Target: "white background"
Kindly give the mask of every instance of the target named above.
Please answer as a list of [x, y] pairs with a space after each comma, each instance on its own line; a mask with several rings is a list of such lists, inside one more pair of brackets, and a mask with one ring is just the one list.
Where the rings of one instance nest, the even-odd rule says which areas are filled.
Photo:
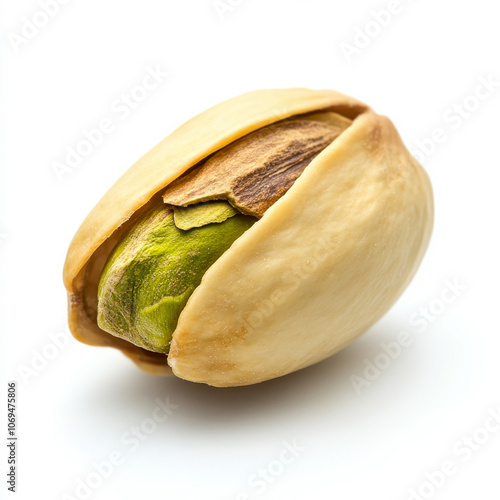
[[[18, 380], [18, 499], [84, 498], [77, 485], [91, 477], [91, 499], [174, 498], [178, 499], [277, 499], [328, 498], [385, 500], [499, 498], [500, 432], [483, 430], [490, 413], [500, 411], [498, 215], [500, 85], [479, 89], [482, 100], [473, 97], [482, 79], [500, 83], [498, 13], [492, 0], [462, 1], [402, 0], [388, 22], [381, 11], [397, 5], [388, 1], [224, 0], [218, 12], [211, 0], [69, 1], [44, 26], [31, 31], [24, 26], [41, 12], [35, 0], [3, 0], [1, 9], [2, 109], [0, 251], [1, 255], [2, 407], [6, 414], [6, 380]], [[66, 296], [61, 277], [67, 245], [83, 218], [114, 181], [131, 164], [182, 122], [215, 103], [251, 89], [293, 87], [333, 88], [363, 100], [393, 120], [409, 148], [420, 156], [433, 182], [437, 209], [432, 244], [413, 283], [385, 318], [346, 350], [321, 364], [280, 379], [247, 388], [220, 389], [143, 374], [118, 351], [84, 346], [66, 335]], [[115, 126], [78, 166], [58, 178], [53, 163], [64, 161], [68, 147], [75, 147], [105, 117]], [[381, 363], [382, 343], [394, 341], [406, 330], [414, 341], [357, 392], [353, 381], [371, 363]], [[115, 103], [141, 83], [149, 67], [170, 73], [128, 114]], [[92, 468], [115, 452], [121, 453], [123, 461], [101, 482]], [[179, 407], [151, 430], [156, 397]], [[151, 431], [136, 449], [126, 443], [126, 436], [137, 425]], [[454, 473], [444, 477], [435, 473], [450, 461]], [[282, 453], [287, 443], [302, 448], [294, 455]], [[60, 331], [61, 347], [55, 352], [51, 338]], [[2, 445], [2, 478], [7, 467], [6, 447]], [[0, 435], [7, 437], [6, 419], [3, 415]], [[430, 474], [441, 486], [425, 484]], [[424, 308], [436, 313], [424, 319]], [[2, 479], [1, 492], [10, 498]], [[434, 133], [441, 143], [430, 144]], [[356, 50], [347, 57], [348, 44]]]

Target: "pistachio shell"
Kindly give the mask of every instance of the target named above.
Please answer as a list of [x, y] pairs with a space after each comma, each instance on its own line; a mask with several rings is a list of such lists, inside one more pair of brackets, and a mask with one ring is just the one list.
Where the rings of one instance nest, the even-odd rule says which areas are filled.
[[[170, 367], [178, 377], [219, 386], [246, 385], [283, 375], [320, 361], [349, 344], [385, 313], [400, 295], [418, 268], [430, 238], [433, 213], [432, 192], [427, 174], [407, 151], [391, 122], [360, 102], [332, 91], [314, 91], [303, 88], [252, 92], [222, 103], [186, 123], [135, 164], [108, 192], [87, 217], [72, 241], [65, 264], [64, 277], [69, 297], [69, 323], [73, 334], [86, 343], [118, 347], [144, 369], [154, 373], [169, 373]], [[288, 192], [280, 199], [211, 266], [189, 299], [179, 318], [168, 356], [151, 353], [106, 333], [97, 326], [97, 284], [108, 255], [130, 225], [141, 216], [175, 178], [228, 144], [264, 126], [295, 115], [328, 110], [352, 119], [352, 124], [311, 162]]]

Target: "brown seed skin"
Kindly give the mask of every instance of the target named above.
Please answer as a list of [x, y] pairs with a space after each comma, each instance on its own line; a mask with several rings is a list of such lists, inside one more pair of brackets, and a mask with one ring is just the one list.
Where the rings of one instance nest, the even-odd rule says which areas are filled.
[[164, 203], [183, 206], [215, 199], [226, 199], [241, 212], [261, 218], [267, 209], [286, 193], [310, 162], [346, 128], [347, 124], [342, 123], [338, 125], [301, 118], [293, 118], [265, 127], [242, 138], [227, 146], [171, 184], [163, 194]]

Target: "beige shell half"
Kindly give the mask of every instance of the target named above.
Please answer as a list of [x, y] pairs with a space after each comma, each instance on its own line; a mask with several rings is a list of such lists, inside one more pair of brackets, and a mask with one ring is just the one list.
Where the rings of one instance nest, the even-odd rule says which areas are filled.
[[[64, 268], [64, 281], [69, 295], [69, 325], [74, 336], [85, 343], [119, 348], [146, 371], [159, 374], [173, 374], [185, 379], [217, 386], [231, 386], [252, 384], [287, 374], [327, 358], [353, 341], [384, 314], [401, 294], [415, 273], [427, 247], [432, 229], [433, 207], [431, 186], [425, 171], [408, 152], [391, 122], [358, 101], [331, 90], [285, 89], [254, 91], [226, 101], [202, 113], [181, 126], [132, 166], [111, 188], [88, 215], [71, 242]], [[98, 280], [108, 255], [122, 234], [170, 182], [203, 159], [240, 137], [271, 123], [294, 115], [329, 109], [354, 120], [352, 125], [311, 163], [288, 192], [209, 269], [180, 316], [169, 355], [152, 353], [102, 331], [96, 321]]]

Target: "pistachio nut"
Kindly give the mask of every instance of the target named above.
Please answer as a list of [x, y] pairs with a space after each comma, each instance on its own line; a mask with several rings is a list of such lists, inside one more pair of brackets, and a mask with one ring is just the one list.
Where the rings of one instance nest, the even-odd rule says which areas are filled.
[[74, 237], [65, 262], [64, 279], [69, 299], [69, 326], [75, 337], [87, 344], [118, 347], [144, 370], [217, 386], [248, 385], [281, 376], [323, 360], [349, 344], [386, 313], [414, 276], [430, 240], [433, 214], [432, 190], [426, 173], [406, 149], [392, 123], [357, 100], [330, 90], [284, 89], [251, 92], [219, 104], [181, 126], [131, 167], [93, 208]]

